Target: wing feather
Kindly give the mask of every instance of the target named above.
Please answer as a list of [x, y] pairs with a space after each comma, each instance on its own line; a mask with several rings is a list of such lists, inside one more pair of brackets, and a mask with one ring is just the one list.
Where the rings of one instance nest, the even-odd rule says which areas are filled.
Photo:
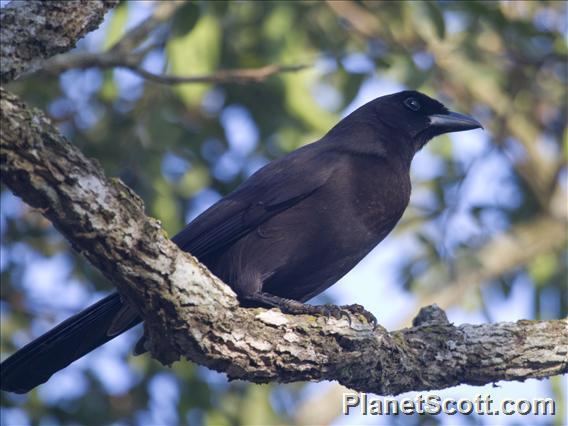
[[336, 156], [320, 141], [307, 146], [271, 163], [259, 170], [233, 192], [209, 208], [171, 239], [181, 248], [199, 258], [203, 258], [233, 243], [256, 228], [270, 218], [293, 206], [325, 184], [332, 174], [336, 164]]

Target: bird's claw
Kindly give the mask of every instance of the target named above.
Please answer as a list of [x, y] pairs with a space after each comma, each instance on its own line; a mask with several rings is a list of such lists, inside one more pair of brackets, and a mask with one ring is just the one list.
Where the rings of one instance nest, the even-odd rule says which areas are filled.
[[332, 317], [339, 320], [344, 318], [348, 321], [350, 326], [352, 325], [352, 321], [353, 317], [363, 317], [367, 322], [373, 326], [373, 330], [377, 325], [377, 320], [373, 314], [368, 311], [362, 306], [358, 304], [346, 305], [339, 306], [327, 304], [322, 306], [322, 313], [329, 318]]
[[350, 305], [346, 305], [340, 306], [341, 309], [348, 312], [353, 315], [357, 317], [363, 317], [367, 322], [373, 326], [373, 330], [377, 326], [378, 322], [375, 316], [370, 312], [365, 309], [362, 305], [356, 304], [352, 304]]
[[290, 300], [286, 300], [278, 306], [285, 313], [298, 315], [297, 314], [320, 315], [327, 317], [328, 319], [333, 317], [338, 320], [346, 319], [351, 327], [354, 317], [359, 320], [364, 319], [375, 329], [378, 323], [374, 315], [368, 311], [362, 306], [358, 304], [346, 305], [340, 306], [331, 304], [319, 305], [309, 305]]

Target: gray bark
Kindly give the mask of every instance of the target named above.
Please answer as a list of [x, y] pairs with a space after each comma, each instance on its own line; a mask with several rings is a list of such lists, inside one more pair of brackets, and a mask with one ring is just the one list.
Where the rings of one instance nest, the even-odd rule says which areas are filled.
[[96, 0], [82, 1], [78, 0], [56, 1], [18, 0], [10, 2], [6, 7], [0, 9], [0, 81], [4, 83], [15, 79], [24, 72], [37, 70], [44, 60], [58, 53], [64, 52], [74, 47], [77, 40], [97, 28], [102, 21], [106, 11], [118, 4], [118, 0]]
[[[448, 323], [442, 311], [433, 306], [423, 310], [412, 328], [389, 332], [381, 327], [375, 329], [358, 318], [350, 324], [345, 320], [312, 316], [287, 316], [276, 310], [240, 308], [233, 292], [192, 257], [171, 243], [157, 221], [144, 215], [142, 200], [119, 180], [106, 178], [100, 166], [63, 138], [40, 111], [28, 108], [22, 101], [2, 88], [0, 94], [2, 132], [0, 136], [0, 166], [3, 182], [25, 201], [40, 210], [70, 242], [72, 246], [107, 276], [144, 317], [152, 355], [167, 365], [183, 357], [227, 374], [231, 378], [262, 383], [272, 381], [336, 380], [353, 389], [381, 394], [395, 394], [412, 390], [438, 389], [462, 383], [478, 385], [503, 380], [522, 380], [566, 373], [568, 369], [568, 321], [564, 320], [454, 326]], [[24, 2], [19, 4], [20, 11], [1, 11], [2, 37], [2, 80], [9, 81], [24, 71], [37, 68], [42, 59], [72, 47], [77, 39], [96, 26], [111, 2]], [[5, 43], [4, 35], [14, 38]]]
[[568, 369], [568, 321], [564, 320], [452, 326], [438, 308], [431, 307], [421, 312], [412, 328], [389, 332], [379, 326], [376, 330], [360, 319], [353, 319], [351, 326], [346, 320], [311, 316], [290, 316], [274, 310], [240, 308], [233, 292], [194, 259], [170, 242], [157, 221], [144, 215], [142, 201], [119, 180], [106, 178], [100, 167], [63, 138], [40, 111], [28, 109], [17, 97], [2, 90], [0, 101], [2, 124], [0, 165], [4, 181], [14, 192], [49, 218], [79, 252], [85, 256], [112, 281], [126, 298], [136, 306], [145, 320], [152, 355], [167, 365], [183, 357], [227, 374], [230, 378], [248, 380], [256, 383], [335, 380], [353, 389], [381, 394], [396, 394], [412, 390], [438, 389], [464, 383], [480, 385], [501, 380], [522, 380], [566, 373]]

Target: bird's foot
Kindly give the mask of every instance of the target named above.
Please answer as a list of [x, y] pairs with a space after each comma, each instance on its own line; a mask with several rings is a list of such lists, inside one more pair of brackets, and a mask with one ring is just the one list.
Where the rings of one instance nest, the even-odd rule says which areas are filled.
[[351, 326], [353, 318], [361, 319], [361, 317], [375, 328], [377, 324], [377, 320], [373, 314], [363, 308], [365, 307], [358, 304], [346, 305], [340, 306], [331, 304], [319, 305], [300, 304], [300, 306], [294, 305], [291, 310], [287, 305], [281, 310], [285, 313], [296, 314], [321, 315], [330, 318], [340, 319], [345, 318]]
[[375, 316], [370, 312], [365, 309], [362, 305], [356, 304], [352, 304], [350, 305], [343, 305], [338, 307], [344, 312], [346, 311], [356, 317], [362, 317], [370, 324], [376, 329], [378, 322]]
[[360, 320], [361, 317], [374, 327], [375, 329], [378, 323], [374, 315], [368, 311], [362, 306], [358, 304], [346, 305], [340, 306], [331, 304], [317, 305], [310, 305], [294, 300], [284, 298], [266, 293], [258, 293], [248, 296], [243, 300], [248, 306], [252, 301], [253, 304], [277, 307], [285, 314], [300, 315], [321, 315], [330, 318], [340, 319], [343, 318], [347, 319], [350, 326], [354, 317]]

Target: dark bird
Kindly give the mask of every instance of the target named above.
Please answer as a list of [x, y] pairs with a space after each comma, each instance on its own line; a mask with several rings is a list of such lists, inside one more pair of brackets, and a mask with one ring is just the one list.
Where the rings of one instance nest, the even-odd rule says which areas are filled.
[[[429, 140], [438, 135], [483, 127], [471, 117], [449, 111], [443, 104], [417, 91], [404, 91], [375, 99], [348, 115], [318, 141], [303, 147], [261, 168], [234, 191], [205, 211], [171, 239], [183, 250], [195, 256], [235, 291], [244, 305], [277, 307], [288, 313], [345, 314], [345, 307], [307, 305], [303, 303], [324, 291], [349, 271], [392, 231], [408, 204], [411, 188], [409, 169], [414, 156]], [[140, 322], [140, 318], [114, 293], [65, 321], [12, 355], [0, 365], [0, 389], [22, 394], [46, 381], [57, 371]]]

